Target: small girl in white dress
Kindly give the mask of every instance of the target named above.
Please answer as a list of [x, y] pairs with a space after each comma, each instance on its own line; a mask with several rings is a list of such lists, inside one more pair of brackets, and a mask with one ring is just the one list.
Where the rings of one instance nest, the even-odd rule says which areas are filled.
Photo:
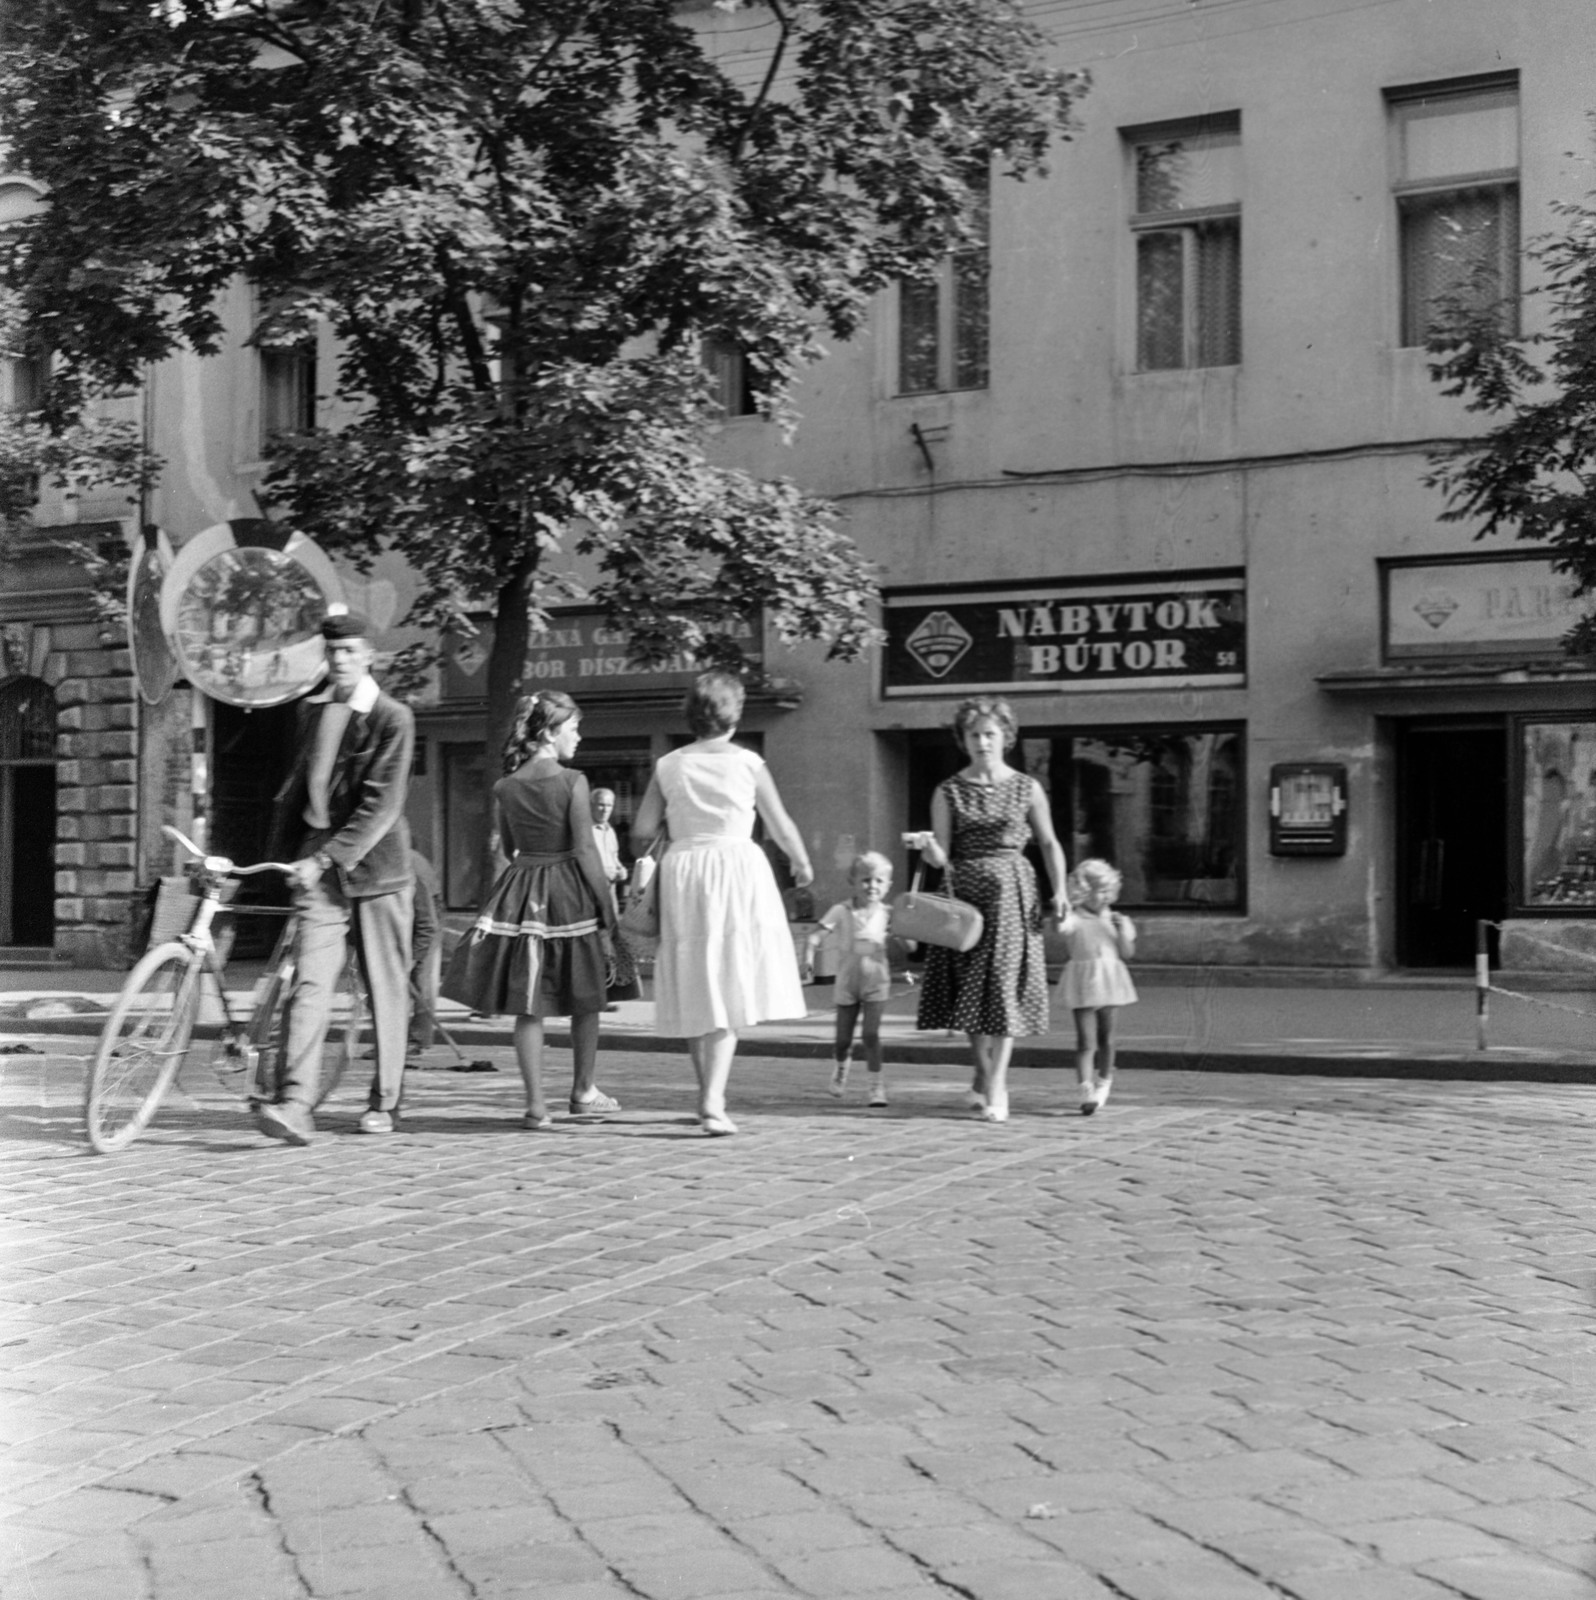
[[1061, 999], [1073, 1010], [1077, 1034], [1076, 1066], [1082, 1115], [1091, 1115], [1108, 1101], [1115, 1066], [1114, 1020], [1117, 1007], [1135, 1003], [1138, 995], [1124, 962], [1134, 956], [1136, 931], [1129, 918], [1110, 909], [1121, 891], [1122, 875], [1106, 861], [1094, 858], [1080, 862], [1073, 876], [1072, 909], [1059, 923], [1070, 956], [1060, 981]]

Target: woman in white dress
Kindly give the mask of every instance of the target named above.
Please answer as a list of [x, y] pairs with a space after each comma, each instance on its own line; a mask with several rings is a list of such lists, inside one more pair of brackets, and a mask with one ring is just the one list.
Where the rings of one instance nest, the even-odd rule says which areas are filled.
[[661, 1035], [687, 1038], [699, 1085], [699, 1117], [706, 1134], [731, 1135], [738, 1130], [726, 1113], [725, 1094], [740, 1029], [767, 1020], [802, 1017], [806, 1008], [784, 906], [768, 860], [751, 836], [756, 813], [789, 860], [795, 884], [804, 888], [814, 879], [807, 851], [762, 758], [731, 742], [743, 709], [744, 687], [728, 672], [707, 672], [696, 680], [683, 709], [696, 741], [660, 759], [632, 827], [634, 849], [647, 849], [663, 830], [670, 842], [659, 866], [661, 938], [655, 961], [656, 1026]]

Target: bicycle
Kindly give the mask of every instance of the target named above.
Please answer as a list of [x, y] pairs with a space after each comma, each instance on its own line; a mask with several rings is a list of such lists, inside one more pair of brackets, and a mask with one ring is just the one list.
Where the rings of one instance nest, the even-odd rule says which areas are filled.
[[[169, 824], [161, 831], [198, 859], [199, 899], [188, 931], [149, 950], [130, 972], [109, 1012], [89, 1067], [84, 1104], [85, 1131], [92, 1150], [103, 1155], [125, 1149], [146, 1128], [191, 1052], [208, 975], [220, 1001], [222, 1021], [211, 1063], [225, 1089], [241, 1091], [251, 1110], [278, 1098], [286, 1024], [284, 1001], [294, 982], [296, 919], [290, 911], [265, 973], [254, 989], [249, 1014], [235, 1015], [223, 981], [230, 940], [219, 946], [211, 928], [245, 878], [264, 872], [289, 870], [282, 862], [239, 867], [225, 857], [210, 855]], [[318, 1106], [336, 1089], [361, 1034], [367, 1008], [356, 962], [347, 960], [339, 988], [347, 1007], [324, 1052]]]

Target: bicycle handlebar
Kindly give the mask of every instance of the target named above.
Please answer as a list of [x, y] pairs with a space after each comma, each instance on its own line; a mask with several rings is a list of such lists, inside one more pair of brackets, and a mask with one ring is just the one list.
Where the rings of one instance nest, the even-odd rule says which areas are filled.
[[228, 858], [206, 854], [201, 848], [174, 826], [162, 825], [161, 832], [177, 843], [199, 860], [206, 871], [222, 875], [242, 877], [269, 871], [290, 872], [292, 867], [287, 863], [266, 862], [244, 867], [237, 866]]

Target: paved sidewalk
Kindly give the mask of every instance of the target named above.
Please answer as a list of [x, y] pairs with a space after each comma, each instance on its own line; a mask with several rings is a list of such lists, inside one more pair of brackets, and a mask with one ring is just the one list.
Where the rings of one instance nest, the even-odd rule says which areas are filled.
[[[1466, 978], [1330, 987], [1158, 981], [1142, 980], [1138, 1005], [1121, 1010], [1118, 1027], [1124, 1064], [1132, 1067], [1491, 1079], [1596, 1083], [1596, 990], [1537, 988], [1521, 997], [1491, 996], [1486, 1053], [1476, 1049], [1475, 992]], [[124, 974], [96, 972], [7, 972], [0, 968], [0, 1036], [94, 1035]], [[745, 1048], [766, 1054], [831, 1057], [834, 1020], [827, 984], [808, 988], [810, 1015], [802, 1021], [767, 1024], [748, 1031]], [[890, 1003], [883, 1031], [888, 1059], [902, 1063], [963, 1061], [968, 1054], [962, 1039], [915, 1028], [916, 991], [906, 987]], [[682, 1041], [656, 1037], [651, 1002], [624, 1002], [604, 1019], [604, 1048], [681, 1050]], [[442, 1002], [439, 1018], [465, 1051], [509, 1041], [510, 1019], [477, 1019], [452, 1002]], [[1070, 1067], [1074, 1028], [1056, 1004], [1053, 1033], [1017, 1042], [1016, 1060], [1029, 1065]], [[247, 1007], [253, 968], [229, 969], [234, 1003]]]
[[935, 1063], [894, 1068], [889, 1110], [829, 1100], [823, 1062], [744, 1057], [733, 1080], [740, 1138], [704, 1139], [690, 1120], [686, 1062], [660, 1052], [607, 1052], [601, 1080], [627, 1107], [613, 1122], [522, 1134], [509, 1052], [493, 1047], [494, 1074], [411, 1073], [405, 1133], [377, 1140], [352, 1133], [359, 1092], [325, 1114], [329, 1135], [303, 1151], [269, 1144], [193, 1069], [146, 1139], [118, 1158], [85, 1155], [78, 1130], [79, 1059], [0, 1055], [0, 1191], [7, 1265], [0, 1292], [0, 1594], [22, 1600], [1453, 1600], [1589, 1600], [1596, 1595], [1596, 1386], [1591, 1311], [1596, 1110], [1579, 1088], [1130, 1071], [1098, 1117], [1059, 1114], [1059, 1075], [1021, 1068], [1011, 1123], [985, 1126], [958, 1114], [960, 1067]]

